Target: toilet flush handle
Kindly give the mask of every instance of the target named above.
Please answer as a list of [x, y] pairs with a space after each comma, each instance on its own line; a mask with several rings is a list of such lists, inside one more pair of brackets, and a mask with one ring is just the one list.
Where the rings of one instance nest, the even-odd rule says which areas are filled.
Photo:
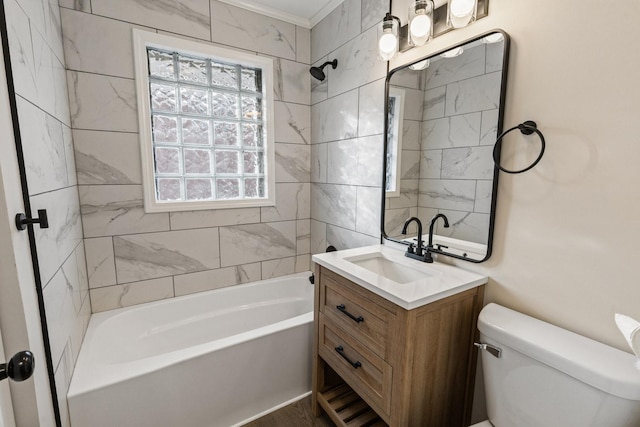
[[499, 348], [489, 344], [481, 343], [474, 343], [474, 346], [478, 347], [479, 349], [484, 350], [488, 352], [492, 355], [497, 358], [500, 358], [502, 350]]

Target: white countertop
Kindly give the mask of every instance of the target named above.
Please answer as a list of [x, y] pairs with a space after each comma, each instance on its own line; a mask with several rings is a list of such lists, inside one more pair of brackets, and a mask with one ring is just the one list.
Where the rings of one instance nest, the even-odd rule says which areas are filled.
[[[313, 255], [312, 261], [333, 271], [405, 309], [410, 310], [441, 299], [487, 283], [488, 277], [467, 271], [457, 267], [437, 262], [428, 264], [404, 256], [404, 252], [386, 245], [375, 245], [365, 247]], [[400, 283], [350, 261], [365, 259], [373, 255], [378, 255], [395, 264], [400, 268], [419, 276], [416, 280]]]

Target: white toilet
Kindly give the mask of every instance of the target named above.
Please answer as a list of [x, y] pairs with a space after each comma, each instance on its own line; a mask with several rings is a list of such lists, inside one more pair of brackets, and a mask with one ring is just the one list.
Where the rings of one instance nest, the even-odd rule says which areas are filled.
[[636, 358], [630, 354], [498, 305], [491, 303], [481, 310], [478, 323], [482, 346], [481, 353], [489, 420], [472, 426], [474, 427], [640, 427], [640, 370], [635, 366]]

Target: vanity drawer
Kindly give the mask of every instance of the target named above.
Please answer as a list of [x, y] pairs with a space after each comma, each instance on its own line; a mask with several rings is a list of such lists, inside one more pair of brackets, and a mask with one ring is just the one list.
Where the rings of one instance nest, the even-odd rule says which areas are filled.
[[[342, 278], [340, 283], [331, 276], [324, 274], [320, 294], [320, 310], [328, 318], [364, 344], [371, 350], [382, 358], [386, 358], [392, 331], [395, 325], [395, 314], [391, 312], [367, 298], [360, 295], [356, 292], [349, 290], [345, 284], [346, 280]], [[353, 286], [358, 286], [353, 284], [349, 283]]]
[[386, 415], [390, 414], [392, 367], [381, 358], [369, 350], [366, 346], [359, 342], [321, 313], [319, 317], [319, 338], [318, 353], [356, 392], [373, 406], [380, 408]]

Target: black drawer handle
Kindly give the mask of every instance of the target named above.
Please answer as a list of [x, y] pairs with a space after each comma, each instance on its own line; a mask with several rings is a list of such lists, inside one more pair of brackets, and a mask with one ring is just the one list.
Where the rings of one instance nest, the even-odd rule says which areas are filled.
[[344, 350], [342, 346], [339, 346], [335, 348], [336, 352], [342, 357], [350, 364], [356, 369], [362, 366], [360, 362], [359, 361], [353, 362], [344, 354]]
[[359, 323], [364, 321], [364, 318], [361, 316], [356, 317], [352, 314], [347, 311], [345, 305], [343, 304], [341, 304], [335, 307], [343, 313], [356, 322]]

